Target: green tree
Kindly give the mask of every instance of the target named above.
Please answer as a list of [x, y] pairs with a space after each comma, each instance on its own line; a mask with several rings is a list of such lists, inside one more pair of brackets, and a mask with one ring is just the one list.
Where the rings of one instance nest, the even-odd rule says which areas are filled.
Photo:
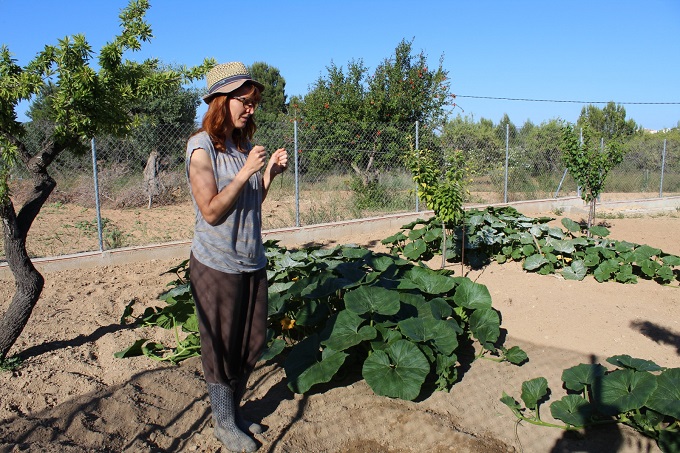
[[577, 127], [589, 127], [592, 138], [603, 138], [605, 141], [619, 139], [624, 139], [633, 135], [641, 129], [633, 119], [626, 119], [626, 110], [622, 105], [618, 105], [612, 101], [608, 103], [605, 107], [601, 109], [593, 104], [583, 107], [577, 123]]
[[418, 121], [432, 125], [441, 125], [446, 118], [446, 107], [450, 105], [452, 97], [448, 80], [448, 72], [443, 67], [443, 56], [439, 62], [439, 66], [434, 69], [428, 66], [427, 56], [422, 51], [417, 54], [413, 53], [412, 41], [402, 40], [396, 47], [393, 56], [383, 61], [377, 68], [374, 75], [368, 81], [368, 92], [367, 101], [370, 106], [366, 111], [367, 119], [375, 121], [389, 121], [397, 123], [411, 123]]
[[442, 130], [441, 142], [444, 146], [462, 150], [476, 171], [482, 171], [503, 165], [504, 153], [504, 140], [497, 134], [497, 130], [491, 120], [483, 118], [477, 123], [471, 117], [458, 115], [446, 123]]
[[564, 168], [560, 158], [561, 153], [560, 149], [562, 134], [563, 121], [556, 119], [552, 119], [537, 126], [530, 123], [523, 126], [518, 134], [522, 142], [522, 146], [524, 151], [523, 161], [532, 166], [530, 171], [532, 176], [539, 176], [549, 174], [555, 174]]
[[[334, 63], [327, 67], [327, 74], [317, 80], [310, 91], [299, 104], [300, 116], [304, 122], [314, 128], [308, 135], [314, 162], [335, 163], [341, 166], [351, 166], [363, 182], [370, 183], [383, 165], [394, 162], [409, 145], [409, 135], [404, 128], [414, 127], [417, 120], [431, 127], [421, 129], [431, 131], [443, 121], [452, 98], [447, 78], [448, 72], [443, 69], [441, 59], [437, 68], [429, 68], [425, 52], [414, 54], [411, 42], [403, 40], [396, 47], [393, 55], [382, 61], [372, 76], [362, 60], [351, 60], [345, 68]], [[366, 149], [356, 149], [359, 143], [371, 143]]]
[[[76, 35], [59, 40], [58, 45], [47, 45], [25, 68], [17, 65], [6, 45], [0, 48], [0, 144], [1, 157], [0, 170], [0, 217], [3, 223], [5, 257], [14, 276], [16, 289], [11, 302], [0, 320], [0, 360], [4, 360], [9, 350], [23, 330], [42, 291], [44, 279], [31, 262], [26, 249], [26, 239], [30, 228], [56, 184], [48, 171], [51, 163], [64, 151], [81, 152], [88, 148], [88, 139], [99, 134], [125, 134], [136, 118], [130, 112], [135, 100], [149, 96], [162, 96], [177, 89], [179, 85], [201, 77], [215, 62], [207, 59], [201, 67], [177, 70], [160, 70], [157, 60], [146, 60], [141, 63], [123, 59], [124, 53], [137, 50], [152, 37], [151, 29], [144, 16], [149, 7], [148, 0], [132, 0], [120, 15], [121, 33], [102, 47], [95, 65], [91, 47], [83, 35]], [[39, 149], [32, 151], [23, 140], [25, 128], [17, 119], [16, 108], [20, 102], [39, 94], [47, 82], [53, 82], [48, 104], [52, 106], [53, 127]], [[9, 173], [17, 162], [24, 166], [32, 181], [32, 190], [17, 212], [9, 190]]]
[[571, 125], [566, 125], [563, 129], [563, 160], [565, 165], [574, 179], [581, 188], [581, 196], [584, 201], [589, 204], [589, 214], [587, 224], [587, 229], [591, 227], [595, 218], [597, 198], [603, 190], [606, 177], [612, 168], [622, 162], [623, 158], [622, 148], [617, 140], [611, 140], [602, 150], [598, 142], [593, 142], [590, 130], [587, 126], [583, 130], [583, 141], [581, 142], [578, 134]]
[[461, 266], [464, 265], [465, 226], [464, 221], [465, 214], [463, 204], [467, 191], [466, 187], [470, 171], [463, 153], [459, 150], [453, 150], [442, 155], [429, 149], [411, 150], [406, 156], [406, 162], [411, 171], [413, 179], [418, 188], [419, 196], [434, 213], [436, 218], [442, 222], [442, 260], [441, 269], [445, 266], [447, 255], [446, 247], [447, 243], [447, 229], [451, 230], [461, 224]]
[[257, 112], [258, 125], [273, 123], [281, 120], [283, 115], [287, 114], [285, 87], [286, 83], [278, 68], [274, 67], [263, 62], [255, 62], [249, 68], [252, 77], [264, 85], [265, 89], [262, 98], [262, 100]]

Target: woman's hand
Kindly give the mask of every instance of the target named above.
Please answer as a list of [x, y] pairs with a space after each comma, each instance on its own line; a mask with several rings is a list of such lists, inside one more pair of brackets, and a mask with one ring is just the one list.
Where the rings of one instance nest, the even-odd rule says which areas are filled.
[[282, 173], [287, 168], [288, 160], [288, 156], [285, 148], [278, 148], [271, 156], [267, 165], [267, 167], [264, 173], [263, 182], [263, 187], [264, 189], [262, 201], [265, 199], [274, 177]]
[[267, 167], [266, 173], [270, 173], [272, 180], [273, 177], [282, 173], [287, 167], [288, 160], [288, 156], [285, 148], [279, 148], [272, 154], [269, 160]]
[[247, 172], [248, 176], [249, 177], [256, 173], [265, 165], [266, 157], [266, 152], [264, 147], [260, 145], [256, 145], [251, 149], [249, 153], [245, 164], [243, 170]]

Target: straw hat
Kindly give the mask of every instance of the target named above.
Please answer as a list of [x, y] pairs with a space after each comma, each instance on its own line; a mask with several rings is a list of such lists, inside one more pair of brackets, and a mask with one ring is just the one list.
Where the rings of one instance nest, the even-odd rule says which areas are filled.
[[264, 91], [264, 86], [260, 83], [252, 79], [251, 75], [245, 65], [240, 62], [231, 62], [220, 64], [212, 68], [208, 73], [206, 78], [207, 80], [208, 94], [202, 98], [207, 104], [218, 93], [226, 94], [235, 90], [247, 82], [251, 83], [258, 88], [260, 92]]

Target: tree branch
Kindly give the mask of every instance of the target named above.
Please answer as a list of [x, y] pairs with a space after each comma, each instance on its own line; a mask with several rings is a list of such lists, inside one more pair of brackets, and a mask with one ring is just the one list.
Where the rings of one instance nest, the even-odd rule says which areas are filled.
[[[56, 186], [56, 182], [48, 173], [48, 167], [64, 148], [51, 141], [36, 155], [31, 155], [24, 143], [13, 135], [4, 134], [5, 138], [17, 148], [20, 157], [30, 174], [33, 182], [33, 189], [25, 201], [18, 214], [12, 216], [11, 221], [16, 222], [13, 234], [26, 238], [31, 226], [49, 196]], [[2, 207], [2, 217], [4, 222], [10, 221], [5, 210], [11, 208], [13, 215], [15, 210], [11, 203]]]

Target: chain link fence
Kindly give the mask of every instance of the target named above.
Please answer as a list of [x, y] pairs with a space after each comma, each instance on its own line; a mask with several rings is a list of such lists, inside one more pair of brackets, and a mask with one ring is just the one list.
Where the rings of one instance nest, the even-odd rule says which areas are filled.
[[[422, 124], [313, 124], [294, 121], [260, 125], [253, 143], [264, 145], [270, 152], [285, 146], [289, 153], [289, 169], [273, 183], [263, 207], [263, 229], [272, 229], [310, 225], [428, 209], [419, 204], [415, 186], [403, 157], [409, 149], [434, 149], [444, 153], [460, 149], [465, 155], [471, 170], [469, 205], [564, 197], [577, 195], [577, 185], [565, 169], [561, 157], [561, 133], [558, 126], [549, 124], [519, 130], [509, 125], [470, 130], [469, 124], [452, 122], [440, 128], [432, 128]], [[135, 128], [127, 137], [95, 137], [88, 145], [90, 152], [79, 154], [63, 152], [48, 170], [58, 185], [29, 232], [28, 247], [33, 257], [50, 256], [185, 240], [192, 237], [194, 216], [185, 176], [185, 143], [197, 126], [163, 126]], [[610, 172], [601, 201], [658, 197], [680, 194], [680, 143], [652, 134], [645, 134], [627, 141], [624, 161]], [[29, 123], [25, 142], [31, 151], [39, 150], [49, 133], [49, 125]], [[17, 167], [9, 183], [16, 205], [32, 187], [24, 170]]]

